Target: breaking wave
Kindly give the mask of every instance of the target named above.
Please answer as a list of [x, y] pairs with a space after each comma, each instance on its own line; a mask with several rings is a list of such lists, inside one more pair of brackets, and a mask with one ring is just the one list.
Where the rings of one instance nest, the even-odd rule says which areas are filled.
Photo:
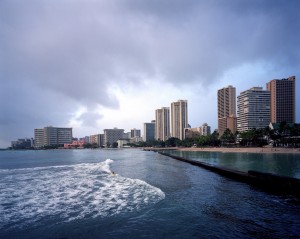
[[100, 163], [59, 166], [18, 169], [10, 169], [0, 170], [0, 229], [8, 230], [12, 228], [21, 228], [27, 225], [40, 223], [39, 221], [51, 218], [59, 218], [59, 222], [66, 222], [79, 219], [113, 216], [120, 213], [138, 210], [149, 204], [153, 204], [163, 199], [165, 195], [160, 189], [152, 186], [141, 180], [128, 178], [111, 174], [110, 165], [114, 160], [109, 159]]

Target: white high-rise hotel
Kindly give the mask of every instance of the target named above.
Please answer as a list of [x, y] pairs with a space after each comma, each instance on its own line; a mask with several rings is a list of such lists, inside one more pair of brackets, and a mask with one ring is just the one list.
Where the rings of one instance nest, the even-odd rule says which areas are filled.
[[238, 97], [238, 109], [237, 128], [239, 132], [247, 131], [256, 128], [260, 129], [264, 128], [268, 126], [270, 122], [270, 92], [262, 89], [262, 87], [254, 87], [250, 89], [242, 92]]
[[171, 133], [172, 137], [178, 138], [181, 140], [185, 139], [185, 134], [184, 129], [188, 127], [188, 111], [187, 100], [179, 100], [176, 102], [171, 103]]

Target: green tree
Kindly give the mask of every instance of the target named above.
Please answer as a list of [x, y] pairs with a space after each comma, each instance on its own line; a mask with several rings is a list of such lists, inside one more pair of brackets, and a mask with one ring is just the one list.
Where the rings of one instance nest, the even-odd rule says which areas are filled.
[[169, 138], [167, 141], [166, 139], [165, 145], [168, 147], [175, 147], [180, 145], [181, 141], [180, 139], [173, 137]]
[[220, 138], [222, 145], [231, 145], [235, 143], [235, 137], [234, 135], [228, 127], [224, 132]]

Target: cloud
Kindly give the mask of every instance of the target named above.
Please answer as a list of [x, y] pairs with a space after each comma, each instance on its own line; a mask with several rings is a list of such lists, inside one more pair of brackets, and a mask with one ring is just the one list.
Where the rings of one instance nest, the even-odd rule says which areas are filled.
[[151, 81], [161, 85], [170, 84], [174, 87], [182, 87], [193, 92], [202, 87], [209, 88], [220, 82], [230, 73], [246, 64], [258, 64], [266, 61], [270, 67], [269, 72], [281, 70], [294, 71], [299, 64], [300, 46], [300, 22], [297, 16], [300, 2], [295, 0], [285, 1], [206, 1], [157, 1], [122, 0], [104, 1], [57, 1], [36, 0], [22, 1], [0, 1], [0, 67], [1, 101], [0, 130], [5, 133], [5, 138], [16, 137], [20, 131], [24, 134], [43, 124], [61, 125], [71, 121], [80, 107], [85, 107], [87, 111], [78, 121], [92, 126], [95, 120], [101, 121], [105, 109], [119, 110], [121, 103], [118, 96], [112, 89], [115, 85], [124, 92], [133, 85], [138, 93], [141, 87], [145, 87], [145, 82]]

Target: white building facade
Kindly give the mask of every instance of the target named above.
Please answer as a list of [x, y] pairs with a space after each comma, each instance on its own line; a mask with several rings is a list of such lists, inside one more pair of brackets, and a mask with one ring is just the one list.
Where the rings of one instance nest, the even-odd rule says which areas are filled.
[[61, 145], [68, 144], [72, 143], [72, 128], [68, 128], [58, 127], [47, 126], [42, 129], [34, 129], [35, 145], [36, 148], [47, 146], [56, 146]]
[[238, 97], [238, 109], [237, 126], [237, 130], [240, 132], [247, 131], [253, 129], [260, 129], [265, 128], [269, 125], [270, 121], [270, 91], [265, 91], [260, 87], [254, 87], [250, 89], [242, 92]]

